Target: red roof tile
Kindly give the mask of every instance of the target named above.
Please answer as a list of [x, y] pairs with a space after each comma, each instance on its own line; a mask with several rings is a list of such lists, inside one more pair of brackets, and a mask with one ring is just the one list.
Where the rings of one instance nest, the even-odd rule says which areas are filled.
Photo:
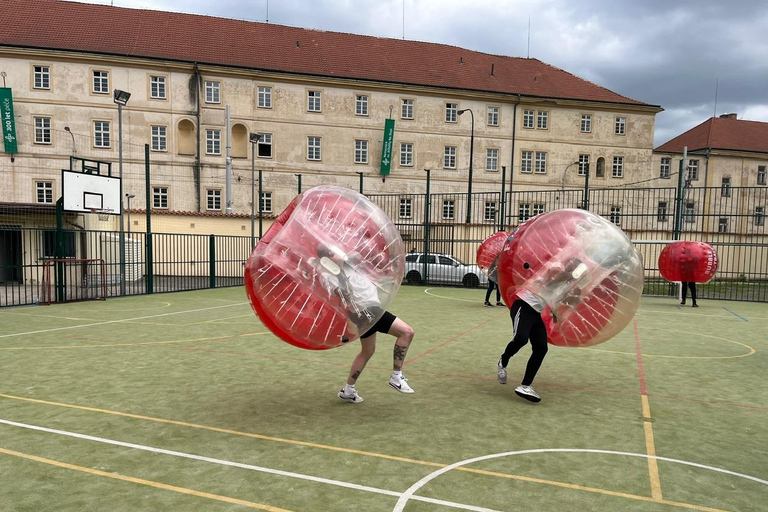
[[3, 0], [3, 27], [0, 33], [0, 45], [132, 56], [301, 74], [503, 93], [536, 97], [572, 99], [656, 107], [621, 95], [538, 60], [487, 54], [447, 45], [331, 32], [197, 15], [114, 7], [54, 0]]
[[682, 153], [684, 147], [688, 146], [688, 151], [702, 150], [708, 148], [714, 149], [763, 153], [768, 153], [768, 123], [742, 120], [731, 118], [717, 118], [713, 117], [688, 131], [654, 149], [658, 152], [667, 152]]

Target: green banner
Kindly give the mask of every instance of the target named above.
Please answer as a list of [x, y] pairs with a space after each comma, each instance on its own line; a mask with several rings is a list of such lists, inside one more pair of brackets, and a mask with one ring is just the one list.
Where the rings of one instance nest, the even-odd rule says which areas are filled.
[[384, 134], [382, 148], [381, 161], [380, 174], [385, 176], [390, 174], [391, 162], [395, 120], [393, 119], [386, 119], [385, 122]]
[[17, 153], [17, 141], [13, 108], [12, 94], [10, 88], [1, 87], [0, 90], [0, 122], [2, 122], [2, 130], [5, 153]]

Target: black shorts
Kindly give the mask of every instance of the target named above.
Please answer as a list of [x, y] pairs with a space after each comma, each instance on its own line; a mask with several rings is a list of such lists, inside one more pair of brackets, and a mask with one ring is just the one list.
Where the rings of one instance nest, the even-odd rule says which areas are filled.
[[361, 339], [370, 337], [378, 332], [382, 333], [387, 334], [397, 317], [388, 311], [385, 311], [380, 319], [366, 332], [361, 336]]

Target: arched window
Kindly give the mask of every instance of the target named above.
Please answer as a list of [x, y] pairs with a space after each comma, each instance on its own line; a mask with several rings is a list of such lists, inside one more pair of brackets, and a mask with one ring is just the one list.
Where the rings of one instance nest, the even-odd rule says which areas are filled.
[[179, 155], [196, 155], [196, 143], [195, 126], [193, 122], [187, 119], [183, 119], [178, 124], [178, 136], [177, 138], [178, 142], [177, 146]]
[[602, 156], [597, 159], [597, 164], [595, 176], [599, 178], [603, 178], [605, 175], [605, 160]]
[[248, 157], [248, 132], [247, 127], [241, 124], [234, 124], [232, 127], [232, 139], [231, 156], [234, 158], [244, 158]]

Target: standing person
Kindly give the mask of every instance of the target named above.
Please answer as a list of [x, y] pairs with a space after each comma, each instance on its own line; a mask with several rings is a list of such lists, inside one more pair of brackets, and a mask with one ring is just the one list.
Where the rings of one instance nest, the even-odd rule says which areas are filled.
[[502, 306], [504, 305], [501, 299], [500, 291], [497, 283], [490, 279], [488, 281], [488, 285], [484, 303], [484, 306], [489, 307], [493, 307], [493, 305], [490, 301], [490, 297], [495, 287], [496, 291], [496, 306]]
[[696, 282], [682, 282], [682, 298], [681, 305], [686, 305], [687, 293], [688, 289], [690, 289], [692, 302], [692, 307], [698, 307], [697, 301]]
[[375, 353], [377, 333], [389, 334], [396, 337], [393, 354], [393, 372], [388, 383], [393, 389], [406, 394], [414, 393], [403, 374], [402, 369], [408, 349], [414, 336], [414, 331], [412, 327], [388, 311], [382, 311], [375, 283], [356, 270], [336, 252], [325, 247], [320, 247], [317, 251], [319, 257], [330, 259], [340, 271], [323, 273], [322, 277], [323, 283], [330, 293], [339, 295], [350, 313], [350, 321], [354, 324], [350, 330], [356, 332], [357, 326], [362, 325], [373, 317], [381, 315], [378, 321], [369, 329], [360, 336], [361, 350], [352, 363], [346, 384], [338, 393], [338, 397], [344, 401], [354, 403], [363, 402], [355, 387], [357, 380], [370, 359]]

